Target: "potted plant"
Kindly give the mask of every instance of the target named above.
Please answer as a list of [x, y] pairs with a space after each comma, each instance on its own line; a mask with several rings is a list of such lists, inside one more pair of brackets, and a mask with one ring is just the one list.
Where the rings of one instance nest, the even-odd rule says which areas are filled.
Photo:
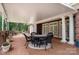
[[2, 47], [2, 51], [5, 52], [9, 51], [11, 45], [9, 44], [11, 43], [5, 42], [4, 42], [1, 47]]

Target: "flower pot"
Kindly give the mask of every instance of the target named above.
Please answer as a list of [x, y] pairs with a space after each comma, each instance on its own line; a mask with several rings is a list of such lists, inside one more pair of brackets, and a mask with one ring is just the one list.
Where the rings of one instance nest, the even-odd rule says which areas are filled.
[[4, 45], [0, 46], [2, 47], [2, 51], [5, 52], [9, 51], [10, 47], [10, 44], [6, 42], [2, 44]]

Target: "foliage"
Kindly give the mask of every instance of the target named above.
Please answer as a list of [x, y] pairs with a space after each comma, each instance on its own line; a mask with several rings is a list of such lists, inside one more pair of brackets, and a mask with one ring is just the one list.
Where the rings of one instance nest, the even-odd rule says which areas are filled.
[[0, 30], [2, 30], [2, 16], [0, 16]]
[[28, 31], [28, 27], [31, 26], [23, 23], [19, 23], [9, 22], [9, 30], [12, 31], [16, 31], [23, 32]]

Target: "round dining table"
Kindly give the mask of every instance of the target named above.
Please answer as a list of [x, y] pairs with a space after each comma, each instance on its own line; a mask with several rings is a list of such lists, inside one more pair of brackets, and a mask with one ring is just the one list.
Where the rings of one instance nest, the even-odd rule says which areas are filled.
[[33, 35], [33, 37], [39, 37], [37, 38], [47, 37], [47, 35], [43, 34], [41, 35]]

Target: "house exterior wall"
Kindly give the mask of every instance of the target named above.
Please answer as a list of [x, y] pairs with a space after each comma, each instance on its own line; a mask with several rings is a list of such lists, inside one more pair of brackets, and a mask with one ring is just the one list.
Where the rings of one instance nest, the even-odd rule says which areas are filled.
[[[57, 19], [59, 20], [49, 22], [43, 23], [41, 23], [42, 27], [42, 28], [41, 30], [39, 26], [36, 27], [42, 31], [42, 34], [47, 34], [49, 32], [53, 32], [54, 37], [61, 38], [62, 38], [62, 24], [61, 20], [63, 19]], [[69, 39], [69, 18], [67, 18], [69, 17], [65, 18], [66, 22], [66, 35], [67, 33], [66, 39]], [[39, 33], [38, 29], [37, 32]]]
[[76, 42], [76, 46], [79, 47], [79, 9], [78, 11], [75, 15], [75, 36]]

